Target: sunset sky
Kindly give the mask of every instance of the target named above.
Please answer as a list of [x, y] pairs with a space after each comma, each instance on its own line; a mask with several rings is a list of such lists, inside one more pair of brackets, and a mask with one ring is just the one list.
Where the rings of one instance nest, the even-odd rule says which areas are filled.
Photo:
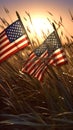
[[[25, 12], [26, 10], [29, 14], [30, 13], [32, 19], [34, 24], [36, 25], [33, 25], [37, 27], [35, 28], [39, 30], [39, 26], [42, 26], [43, 27], [42, 21], [37, 19], [47, 19], [47, 17], [51, 19], [53, 19], [57, 21], [57, 23], [60, 19], [60, 15], [62, 18], [62, 20], [65, 27], [65, 28], [64, 32], [65, 30], [68, 34], [69, 36], [69, 34], [73, 35], [73, 21], [72, 21], [68, 10], [70, 9], [73, 15], [73, 0], [11, 0], [13, 1], [7, 0], [0, 0], [0, 17], [2, 17], [6, 18], [6, 19], [10, 24], [13, 20], [14, 22], [17, 18], [15, 11], [17, 10], [19, 13], [22, 19], [24, 17], [28, 18], [27, 17], [27, 16]], [[6, 7], [9, 11], [10, 19], [9, 17], [5, 12], [3, 9], [3, 7]], [[47, 24], [48, 23], [44, 22], [46, 25], [45, 26], [49, 28], [51, 30], [50, 26], [47, 25]], [[53, 15], [54, 16], [49, 15], [48, 12], [48, 11], [52, 13]], [[38, 30], [37, 33], [39, 33]], [[1, 20], [0, 23], [1, 25]], [[35, 21], [37, 22], [34, 22]]]

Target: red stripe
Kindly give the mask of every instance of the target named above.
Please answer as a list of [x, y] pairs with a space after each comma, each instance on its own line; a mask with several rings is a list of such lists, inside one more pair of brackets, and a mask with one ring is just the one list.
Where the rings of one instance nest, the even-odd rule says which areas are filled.
[[[31, 73], [34, 69], [34, 72], [36, 68], [37, 69], [39, 65], [42, 61], [42, 59], [46, 56], [47, 52], [45, 53], [44, 53], [43, 57], [41, 54], [41, 57], [35, 62], [30, 65], [32, 65], [31, 69], [27, 70], [28, 72], [28, 73], [32, 74]], [[29, 67], [30, 67], [30, 66], [29, 65]]]
[[[50, 64], [52, 65], [56, 63], [57, 65], [57, 62], [65, 59], [67, 57], [64, 55], [56, 59], [53, 59], [53, 62]], [[49, 63], [50, 61], [52, 58], [52, 56], [49, 60]]]
[[[14, 48], [15, 47], [16, 47], [18, 48], [16, 49], [21, 48], [17, 46], [22, 43], [23, 41], [24, 43], [25, 38], [16, 43], [11, 46], [0, 54], [0, 56], [4, 55], [6, 53], [10, 50]], [[27, 43], [28, 43], [28, 42], [27, 41]], [[10, 42], [10, 44], [11, 44], [11, 43]], [[22, 46], [23, 46], [23, 45], [22, 44]]]
[[7, 59], [9, 57], [17, 52], [21, 49], [27, 46], [28, 44], [29, 43], [25, 44], [16, 50], [13, 51], [6, 56], [0, 60], [0, 63]]
[[[15, 42], [16, 45], [21, 44], [19, 42], [22, 42], [28, 40], [27, 38], [23, 38], [22, 40], [24, 41], [20, 41], [16, 43]], [[9, 44], [13, 44], [9, 42], [7, 43], [3, 46], [0, 48], [2, 49], [9, 45]], [[7, 38], [6, 39], [7, 41]], [[5, 41], [5, 40], [4, 39], [4, 41]]]
[[31, 69], [27, 70], [29, 74], [30, 73], [32, 72], [30, 71], [37, 69], [37, 68], [41, 61], [41, 58], [37, 59], [36, 62], [35, 60], [33, 64], [33, 61], [31, 65], [32, 65]]
[[0, 41], [0, 44], [4, 44], [2, 43], [4, 42], [9, 39], [6, 37], [4, 39]]
[[36, 57], [35, 53], [32, 57], [35, 58], [33, 59], [29, 59], [27, 63], [27, 60], [24, 67], [26, 71], [32, 64], [34, 60]]
[[43, 68], [42, 75], [40, 80], [42, 83], [44, 75], [46, 70], [47, 66], [45, 66], [46, 68], [44, 70]]
[[[35, 77], [40, 81], [44, 80], [43, 79], [43, 74], [45, 73], [45, 69], [48, 67], [44, 64], [42, 64], [39, 69], [36, 73]], [[39, 70], [39, 74], [38, 72]], [[38, 74], [37, 75], [37, 73], [38, 73]]]
[[0, 40], [3, 36], [4, 38], [4, 35], [6, 35], [5, 31], [4, 31], [0, 33]]
[[44, 67], [44, 63], [42, 63], [36, 71], [35, 75], [34, 73], [35, 77], [37, 77], [38, 78], [41, 72], [43, 67]]
[[36, 68], [35, 65], [33, 69], [32, 67], [32, 71], [34, 69], [35, 72], [33, 73], [38, 73], [36, 72], [40, 70], [39, 69], [42, 65], [44, 63], [42, 59], [47, 57], [48, 53], [46, 52], [43, 56], [43, 58], [42, 56], [39, 62], [39, 64], [37, 64]]
[[11, 44], [8, 40], [8, 43], [7, 43], [1, 47], [1, 51], [3, 49], [10, 44]]
[[[35, 64], [30, 68], [32, 69], [27, 70], [29, 74], [34, 70], [35, 71], [38, 67], [39, 62], [40, 64], [40, 60], [37, 60]], [[33, 64], [33, 63], [32, 62], [32, 64]], [[33, 73], [34, 73], [34, 72], [33, 71]]]
[[[39, 71], [39, 68], [41, 71], [41, 68], [43, 61], [42, 62], [43, 58], [47, 57], [48, 54], [47, 51], [43, 53], [35, 63], [34, 59], [35, 59], [34, 57], [33, 62], [31, 61], [32, 62], [28, 65], [25, 64], [24, 68], [22, 68], [22, 72], [26, 72], [30, 74], [31, 75], [36, 75], [37, 71]], [[40, 76], [40, 71], [38, 75]], [[28, 63], [30, 62], [29, 60]], [[38, 58], [38, 57], [37, 56], [37, 58]]]
[[31, 54], [30, 54], [29, 58], [25, 61], [24, 66], [31, 60], [32, 60], [33, 57], [34, 59], [35, 54], [33, 53]]
[[55, 51], [52, 55], [52, 58], [57, 56], [58, 55], [63, 53], [64, 52], [63, 48], [61, 51], [60, 49], [58, 53], [57, 51], [55, 54]]
[[66, 61], [62, 61], [62, 62], [57, 64], [57, 66], [61, 66], [69, 63], [68, 62], [66, 59]]

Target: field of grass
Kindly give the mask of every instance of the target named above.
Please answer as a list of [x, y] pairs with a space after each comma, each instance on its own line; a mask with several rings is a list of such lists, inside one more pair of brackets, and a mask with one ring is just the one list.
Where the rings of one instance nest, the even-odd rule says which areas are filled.
[[54, 67], [48, 66], [48, 69], [45, 74], [44, 78], [44, 82], [40, 84], [40, 83], [37, 79], [33, 78], [27, 74], [22, 75], [24, 74], [19, 73], [19, 69], [17, 68], [21, 68], [21, 63], [23, 63], [23, 56], [21, 59], [21, 53], [19, 53], [13, 56], [11, 61], [9, 60], [0, 65], [0, 130], [21, 130], [19, 129], [26, 130], [62, 130], [60, 129], [67, 130], [72, 130], [73, 128], [73, 54], [73, 43], [72, 43], [64, 46], [68, 60], [68, 64], [66, 64], [61, 67]]

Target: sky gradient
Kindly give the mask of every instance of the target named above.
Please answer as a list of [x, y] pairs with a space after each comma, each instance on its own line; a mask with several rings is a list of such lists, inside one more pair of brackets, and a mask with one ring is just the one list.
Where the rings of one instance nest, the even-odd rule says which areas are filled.
[[[3, 7], [5, 6], [10, 12], [10, 16], [12, 20], [13, 21], [17, 19], [17, 17], [15, 11], [17, 10], [19, 13], [21, 17], [25, 17], [26, 16], [25, 11], [25, 10], [30, 13], [31, 17], [34, 18], [42, 17], [46, 18], [44, 17], [49, 17], [51, 18], [49, 14], [46, 12], [48, 11], [50, 12], [55, 16], [51, 17], [57, 21], [59, 21], [61, 15], [63, 22], [63, 23], [65, 27], [69, 34], [70, 33], [72, 36], [73, 34], [73, 21], [71, 19], [70, 15], [68, 11], [70, 9], [73, 15], [73, 0], [11, 0], [13, 1], [7, 0], [0, 0], [0, 17], [4, 17], [10, 22], [11, 22], [6, 13], [4, 12]], [[1, 25], [1, 21], [0, 23]]]

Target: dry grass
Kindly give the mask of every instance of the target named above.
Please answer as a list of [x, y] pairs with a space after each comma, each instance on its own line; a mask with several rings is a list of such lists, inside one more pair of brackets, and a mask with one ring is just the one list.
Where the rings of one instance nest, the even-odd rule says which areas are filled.
[[[0, 79], [0, 105], [0, 112], [2, 117], [1, 122], [1, 128], [4, 124], [6, 128], [8, 125], [7, 119], [8, 121], [9, 119], [9, 124], [11, 127], [11, 123], [14, 123], [14, 127], [16, 124], [18, 128], [19, 127], [21, 126], [17, 124], [20, 122], [22, 125], [23, 126], [29, 126], [35, 129], [37, 128], [38, 129], [42, 128], [43, 129], [48, 129], [47, 126], [50, 129], [54, 129], [52, 130], [64, 128], [70, 129], [70, 126], [73, 126], [73, 89], [72, 91], [73, 83], [73, 74], [72, 65], [73, 67], [72, 58], [72, 54], [71, 56], [72, 51], [68, 49], [72, 48], [73, 45], [71, 43], [70, 48], [67, 46], [65, 46], [66, 52], [68, 52], [67, 56], [68, 58], [69, 63], [68, 64], [63, 66], [60, 68], [54, 67], [56, 68], [51, 68], [51, 66], [48, 66], [48, 69], [45, 75], [44, 81], [41, 85], [37, 79], [33, 79], [32, 77], [27, 74], [21, 75], [23, 74], [18, 73], [18, 65], [16, 69], [14, 65], [13, 67], [8, 60], [8, 62], [3, 62], [5, 63], [0, 66], [0, 74], [1, 72]], [[20, 121], [22, 118], [22, 124], [21, 121]], [[19, 122], [17, 119], [19, 118]], [[29, 129], [28, 127], [27, 130]], [[25, 123], [24, 121], [25, 119]]]

